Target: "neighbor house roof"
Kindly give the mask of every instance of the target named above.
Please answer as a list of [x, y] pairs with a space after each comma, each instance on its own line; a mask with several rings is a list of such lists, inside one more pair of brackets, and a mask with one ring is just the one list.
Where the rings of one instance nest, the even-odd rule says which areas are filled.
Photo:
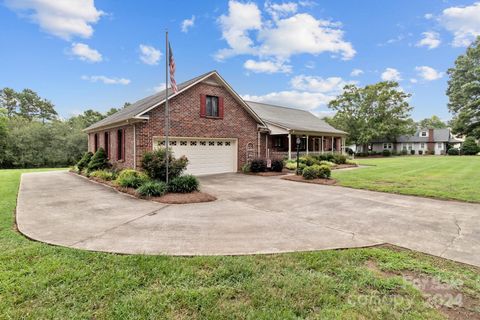
[[[423, 137], [419, 134], [422, 132], [426, 132], [429, 133], [429, 129], [425, 129], [420, 129], [416, 131], [414, 135], [401, 135], [397, 137], [394, 141], [384, 138], [385, 139], [376, 139], [371, 141], [371, 143], [397, 142], [398, 143], [429, 143], [429, 137]], [[453, 138], [450, 133], [450, 129], [446, 128], [444, 129], [433, 129], [433, 142], [462, 142]]]
[[337, 134], [346, 134], [346, 132], [336, 129], [318, 117], [307, 111], [294, 108], [285, 107], [262, 103], [249, 101], [245, 101], [267, 124], [281, 127], [288, 131], [288, 130], [300, 132], [336, 133]]
[[[110, 126], [119, 125], [132, 119], [148, 119], [148, 117], [144, 114], [165, 102], [166, 94], [166, 90], [162, 90], [162, 91], [142, 99], [115, 113], [96, 123], [85, 129], [87, 132], [92, 130]], [[258, 115], [256, 114], [218, 73], [217, 71], [213, 70], [181, 83], [177, 85], [178, 90], [176, 94], [169, 90], [169, 100], [194, 85], [214, 75], [222, 82], [225, 86], [239, 101], [256, 120], [262, 125], [266, 126]]]

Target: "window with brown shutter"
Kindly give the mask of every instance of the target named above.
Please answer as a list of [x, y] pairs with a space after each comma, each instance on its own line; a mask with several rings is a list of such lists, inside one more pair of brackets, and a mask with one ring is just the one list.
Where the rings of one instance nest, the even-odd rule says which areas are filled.
[[94, 135], [94, 151], [95, 153], [98, 149], [98, 135], [96, 132]]
[[107, 159], [110, 159], [110, 145], [109, 132], [105, 132], [104, 135], [104, 149], [107, 156]]
[[118, 130], [117, 131], [117, 160], [124, 160], [125, 154], [125, 133], [124, 129], [120, 129]]

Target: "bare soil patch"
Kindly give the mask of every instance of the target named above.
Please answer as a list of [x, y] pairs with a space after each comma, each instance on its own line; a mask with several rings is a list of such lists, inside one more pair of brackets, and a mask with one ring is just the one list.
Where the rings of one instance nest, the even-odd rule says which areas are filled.
[[293, 181], [308, 183], [315, 184], [329, 185], [333, 185], [336, 184], [337, 181], [334, 179], [317, 179], [307, 180], [302, 177], [304, 176], [294, 175], [288, 175], [281, 178], [281, 179]]

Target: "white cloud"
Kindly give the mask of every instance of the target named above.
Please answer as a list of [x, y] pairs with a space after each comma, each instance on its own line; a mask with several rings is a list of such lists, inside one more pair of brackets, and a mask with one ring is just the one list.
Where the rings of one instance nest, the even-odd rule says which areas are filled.
[[255, 73], [269, 73], [267, 74], [276, 73], [290, 73], [292, 69], [290, 65], [285, 64], [281, 61], [257, 61], [249, 59], [244, 64], [244, 68]]
[[330, 77], [325, 79], [317, 76], [313, 76], [299, 75], [291, 79], [290, 83], [293, 88], [297, 90], [312, 92], [316, 92], [333, 94], [337, 94], [342, 91], [343, 87], [349, 83], [354, 83], [345, 81], [340, 77]]
[[418, 72], [418, 76], [427, 81], [430, 81], [437, 80], [443, 77], [443, 73], [438, 71], [433, 68], [426, 66], [419, 66], [414, 69]]
[[100, 18], [104, 13], [96, 8], [93, 0], [70, 0], [66, 1], [56, 0], [6, 0], [5, 4], [12, 9], [26, 15], [30, 20], [39, 25], [41, 29], [50, 34], [68, 40], [75, 36], [86, 38], [92, 37], [93, 32], [93, 24], [97, 23]]
[[187, 33], [189, 29], [190, 28], [194, 26], [195, 20], [195, 16], [193, 15], [190, 19], [186, 19], [182, 21], [181, 27], [181, 31], [185, 33]]
[[153, 87], [152, 90], [153, 91], [156, 93], [160, 92], [164, 90], [165, 90], [166, 83], [164, 82], [162, 82], [156, 86]]
[[292, 2], [280, 4], [265, 3], [265, 9], [274, 19], [262, 21], [262, 13], [256, 4], [251, 2], [242, 3], [230, 0], [228, 13], [220, 16], [219, 21], [222, 32], [222, 36], [230, 47], [219, 50], [214, 57], [219, 61], [237, 55], [251, 55], [256, 56], [263, 60], [271, 60], [288, 62], [292, 55], [308, 53], [315, 55], [328, 52], [341, 56], [345, 60], [351, 59], [356, 53], [351, 43], [344, 40], [344, 33], [339, 23], [326, 20], [319, 20], [307, 13], [297, 13], [298, 5]]
[[274, 92], [268, 93], [264, 95], [243, 95], [242, 98], [248, 101], [254, 101], [268, 103], [302, 109], [308, 111], [312, 111], [328, 104], [334, 97], [322, 93], [302, 92], [293, 90], [291, 91], [284, 91]]
[[381, 75], [381, 79], [384, 81], [400, 81], [402, 80], [400, 72], [397, 69], [393, 68], [386, 68], [384, 72]]
[[356, 53], [351, 44], [343, 40], [344, 32], [338, 28], [338, 23], [324, 20], [318, 20], [308, 14], [301, 13], [288, 18], [277, 20], [274, 26], [267, 27], [261, 30], [258, 37], [261, 43], [259, 50], [261, 55], [272, 55], [281, 58], [288, 59], [291, 55], [298, 54], [307, 53], [316, 55], [325, 52], [332, 52], [336, 54], [340, 54], [344, 60], [351, 59]]
[[418, 80], [414, 78], [412, 78], [411, 77], [410, 82], [414, 84], [418, 82]]
[[80, 78], [84, 80], [92, 82], [101, 82], [105, 84], [116, 84], [127, 85], [131, 82], [129, 79], [121, 78], [112, 78], [104, 76], [99, 75], [93, 76], [85, 76], [85, 75]]
[[265, 8], [267, 12], [271, 15], [273, 19], [277, 19], [281, 17], [287, 16], [287, 15], [296, 13], [298, 8], [298, 4], [293, 2], [279, 3], [272, 3], [268, 0], [265, 4]]
[[351, 73], [350, 72], [350, 76], [355, 77], [362, 75], [364, 72], [363, 70], [359, 69], [353, 69]]
[[229, 1], [229, 10], [228, 15], [221, 15], [219, 21], [222, 31], [222, 36], [227, 42], [230, 48], [220, 50], [216, 55], [216, 58], [220, 60], [239, 54], [254, 53], [253, 42], [249, 36], [249, 31], [254, 30], [259, 30], [262, 24], [261, 17], [261, 13], [256, 4], [251, 2], [243, 3], [235, 1]]
[[429, 32], [423, 32], [422, 34], [423, 38], [415, 45], [419, 47], [424, 46], [428, 47], [428, 49], [432, 49], [437, 48], [440, 44], [441, 42], [439, 33], [431, 31], [427, 31]]
[[152, 46], [142, 44], [139, 46], [140, 52], [140, 60], [144, 63], [150, 65], [157, 65], [162, 55], [160, 51]]
[[81, 43], [72, 43], [71, 49], [71, 53], [76, 56], [81, 60], [91, 62], [99, 62], [103, 60], [101, 53], [94, 49], [90, 48], [87, 44]]
[[452, 45], [456, 47], [467, 46], [480, 34], [480, 2], [477, 2], [471, 5], [462, 7], [451, 7], [444, 10], [439, 18], [439, 22], [449, 31], [453, 33], [454, 39]]
[[429, 20], [433, 18], [435, 16], [431, 13], [426, 13], [424, 16], [425, 19]]

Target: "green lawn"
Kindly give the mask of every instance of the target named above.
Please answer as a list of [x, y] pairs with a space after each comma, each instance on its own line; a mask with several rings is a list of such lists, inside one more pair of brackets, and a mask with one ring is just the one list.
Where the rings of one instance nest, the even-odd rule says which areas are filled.
[[21, 170], [0, 170], [0, 318], [45, 319], [149, 319], [168, 318], [231, 319], [235, 318], [268, 319], [320, 318], [325, 319], [443, 319], [442, 312], [426, 304], [420, 292], [399, 275], [406, 272], [420, 276], [438, 277], [478, 303], [480, 299], [480, 276], [477, 269], [416, 253], [385, 248], [376, 248], [289, 254], [236, 257], [182, 257], [123, 255], [89, 252], [52, 246], [28, 240], [15, 231], [13, 215]]
[[364, 159], [356, 160], [361, 164], [373, 166], [349, 171], [334, 171], [333, 178], [337, 179], [340, 185], [356, 188], [395, 193], [460, 200], [474, 202], [480, 202], [480, 156], [409, 156], [399, 157]]

